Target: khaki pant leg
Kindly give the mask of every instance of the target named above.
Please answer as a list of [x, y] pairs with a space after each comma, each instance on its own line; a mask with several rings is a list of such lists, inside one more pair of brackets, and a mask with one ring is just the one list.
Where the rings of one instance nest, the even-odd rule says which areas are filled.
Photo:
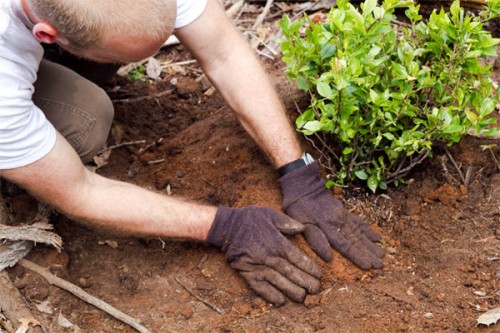
[[44, 112], [47, 118], [54, 126], [68, 141], [74, 148], [84, 163], [89, 162], [104, 145], [108, 136], [114, 114], [114, 109], [110, 99], [103, 89], [69, 69], [65, 67], [44, 59], [40, 65], [33, 98], [34, 103]]

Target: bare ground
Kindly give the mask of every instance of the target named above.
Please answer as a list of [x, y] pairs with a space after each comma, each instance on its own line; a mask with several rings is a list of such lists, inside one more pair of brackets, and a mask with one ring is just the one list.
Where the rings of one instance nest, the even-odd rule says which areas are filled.
[[[495, 161], [500, 159], [499, 141], [466, 137], [449, 151], [464, 175], [469, 171], [470, 181], [467, 187], [460, 183], [458, 172], [449, 159], [443, 163], [444, 150], [438, 149], [434, 157], [415, 170], [407, 184], [383, 193], [370, 194], [354, 186], [338, 194], [350, 209], [359, 214], [383, 236], [382, 244], [386, 252], [383, 269], [364, 272], [336, 254], [332, 263], [324, 263], [310, 251], [300, 236], [292, 240], [318, 262], [324, 270], [321, 293], [307, 298], [304, 305], [290, 302], [280, 308], [273, 307], [254, 294], [225, 262], [223, 254], [214, 248], [198, 243], [118, 236], [84, 227], [60, 215], [53, 219], [57, 232], [64, 238], [64, 251], [60, 253], [48, 247], [38, 246], [30, 253], [29, 258], [140, 320], [154, 332], [456, 332], [492, 333], [500, 331], [499, 327], [476, 327], [476, 318], [489, 309], [498, 307], [500, 299], [500, 173]], [[281, 209], [281, 199], [276, 173], [260, 150], [244, 131], [218, 93], [210, 94], [210, 87], [197, 80], [201, 74], [195, 64], [183, 70], [166, 76], [154, 83], [133, 82], [117, 77], [108, 88], [113, 99], [150, 96], [172, 88], [171, 94], [134, 102], [115, 101], [116, 118], [109, 144], [145, 140], [144, 144], [131, 145], [113, 149], [106, 165], [98, 169], [98, 173], [158, 191], [216, 205], [244, 206], [250, 204], [263, 205]], [[40, 276], [20, 267], [13, 267], [9, 273], [47, 332], [134, 332], [131, 328], [44, 281]], [[306, 98], [288, 83], [283, 74], [283, 65], [278, 61], [263, 60], [271, 75], [293, 121], [296, 116], [296, 105], [307, 103]], [[33, 201], [22, 194], [13, 201], [12, 211], [21, 220], [33, 207]], [[181, 46], [168, 49], [167, 57], [179, 61], [189, 57]], [[76, 326], [64, 329], [56, 321], [60, 312]], [[53, 314], [37, 311], [34, 304], [48, 300]], [[221, 309], [222, 314], [197, 299], [193, 294]], [[303, 145], [315, 155], [307, 141], [303, 139]], [[491, 144], [497, 145], [485, 150], [480, 147]]]

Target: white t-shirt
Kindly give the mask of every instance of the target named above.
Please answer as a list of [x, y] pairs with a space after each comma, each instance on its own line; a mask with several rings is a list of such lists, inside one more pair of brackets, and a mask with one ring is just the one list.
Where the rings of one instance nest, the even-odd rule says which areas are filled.
[[207, 0], [177, 0], [177, 15], [176, 19], [175, 28], [181, 28], [196, 20], [200, 16], [204, 10], [207, 4]]
[[[48, 154], [55, 144], [56, 136], [56, 130], [46, 118], [43, 112], [33, 103], [32, 98], [39, 65], [43, 55], [43, 48], [33, 35], [31, 29], [32, 25], [21, 6], [20, 0], [0, 0], [0, 169], [10, 169], [25, 166], [38, 160]], [[177, 0], [177, 15], [175, 27], [180, 28], [185, 26], [197, 19], [205, 9], [208, 0]]]

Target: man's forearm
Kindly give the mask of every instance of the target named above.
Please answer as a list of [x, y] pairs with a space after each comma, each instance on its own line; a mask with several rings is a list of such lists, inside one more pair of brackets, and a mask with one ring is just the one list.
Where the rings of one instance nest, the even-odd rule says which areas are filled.
[[192, 24], [175, 32], [181, 41], [196, 57], [207, 75], [236, 113], [243, 126], [270, 158], [275, 167], [279, 167], [299, 158], [302, 153], [296, 135], [286, 115], [282, 104], [269, 78], [246, 41], [230, 22], [216, 0], [209, 0], [208, 6], [202, 16]]
[[143, 189], [134, 185], [105, 178], [90, 172], [81, 163], [77, 155], [62, 136], [58, 135], [56, 145], [49, 154], [40, 160], [27, 166], [10, 170], [0, 171], [0, 175], [20, 185], [35, 196], [52, 205], [63, 213], [76, 219], [92, 225], [105, 228], [111, 231], [134, 235], [153, 236], [205, 240], [215, 217], [217, 208], [184, 201]]
[[[235, 112], [242, 125], [246, 130], [271, 159], [273, 163], [277, 168], [299, 158], [302, 153], [296, 135], [287, 117], [283, 106], [270, 80], [262, 67], [250, 50], [246, 45], [242, 45], [227, 57], [222, 65], [214, 69], [207, 69], [208, 74], [212, 81]], [[234, 75], [237, 75], [236, 85]], [[239, 43], [246, 43], [240, 39]]]
[[90, 190], [85, 197], [79, 197], [81, 208], [68, 214], [78, 219], [88, 223], [132, 235], [157, 236], [161, 237], [205, 240], [216, 213], [217, 208], [187, 201], [153, 192], [131, 184], [112, 180], [93, 174], [94, 179], [90, 185]]

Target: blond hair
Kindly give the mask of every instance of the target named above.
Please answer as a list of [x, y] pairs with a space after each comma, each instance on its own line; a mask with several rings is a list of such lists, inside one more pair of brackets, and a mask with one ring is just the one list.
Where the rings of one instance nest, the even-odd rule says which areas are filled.
[[146, 36], [159, 38], [172, 31], [174, 22], [169, 22], [168, 17], [172, 17], [172, 11], [176, 10], [175, 1], [171, 0], [27, 0], [28, 4], [35, 15], [51, 24], [63, 37], [67, 39], [73, 48], [86, 49], [99, 45], [105, 33], [110, 32], [130, 37], [137, 37]]

